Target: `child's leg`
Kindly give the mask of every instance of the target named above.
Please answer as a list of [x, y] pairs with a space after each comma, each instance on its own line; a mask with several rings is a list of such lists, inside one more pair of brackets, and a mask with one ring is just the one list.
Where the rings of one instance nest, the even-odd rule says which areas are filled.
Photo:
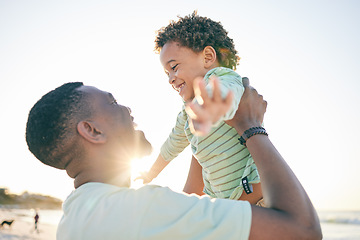
[[253, 192], [249, 194], [245, 194], [247, 193], [243, 192], [240, 198], [238, 199], [241, 200], [248, 201], [252, 204], [256, 204], [263, 198], [261, 186], [261, 183], [256, 183], [258, 184], [252, 184], [253, 190]]
[[262, 207], [266, 207], [263, 197], [261, 200], [256, 203], [256, 205]]
[[204, 195], [203, 188], [204, 190], [204, 184], [202, 174], [202, 168], [195, 157], [193, 155], [192, 157], [191, 164], [190, 166], [187, 180], [183, 190], [184, 192], [189, 194], [194, 193], [200, 195]]

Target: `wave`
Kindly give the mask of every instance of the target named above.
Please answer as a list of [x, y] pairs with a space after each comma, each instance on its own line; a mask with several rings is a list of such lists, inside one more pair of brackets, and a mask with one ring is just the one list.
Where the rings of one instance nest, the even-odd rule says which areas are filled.
[[349, 224], [360, 225], [360, 211], [326, 211], [320, 212], [322, 211], [318, 212], [318, 213], [320, 220], [320, 222], [327, 223], [347, 224]]

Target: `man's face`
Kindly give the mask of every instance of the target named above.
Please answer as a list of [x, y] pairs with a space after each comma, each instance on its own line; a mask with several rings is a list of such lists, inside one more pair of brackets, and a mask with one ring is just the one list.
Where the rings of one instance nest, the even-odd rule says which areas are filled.
[[151, 148], [150, 144], [146, 139], [143, 133], [134, 129], [133, 117], [131, 115], [131, 111], [128, 107], [118, 104], [116, 100], [111, 93], [103, 91], [91, 86], [83, 86], [78, 89], [89, 94], [90, 102], [92, 110], [92, 120], [99, 129], [101, 131], [106, 135], [107, 143], [110, 147], [117, 147], [136, 155], [140, 152], [148, 153]]
[[186, 47], [182, 47], [176, 42], [167, 42], [163, 47], [160, 53], [160, 60], [169, 78], [169, 82], [172, 86], [179, 94], [185, 102], [191, 101], [194, 97], [193, 82], [196, 77], [201, 77], [203, 78], [208, 70], [204, 66], [204, 58], [202, 52], [197, 53], [191, 49]]

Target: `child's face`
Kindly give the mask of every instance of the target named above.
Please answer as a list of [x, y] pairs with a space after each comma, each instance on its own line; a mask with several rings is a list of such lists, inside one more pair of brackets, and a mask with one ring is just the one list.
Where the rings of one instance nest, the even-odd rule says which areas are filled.
[[169, 78], [169, 82], [172, 86], [179, 94], [185, 102], [191, 101], [194, 97], [193, 82], [196, 77], [200, 77], [203, 78], [208, 70], [205, 68], [204, 61], [204, 57], [203, 52], [195, 52], [189, 48], [180, 46], [180, 44], [176, 42], [167, 42], [163, 47], [160, 53], [160, 60]]

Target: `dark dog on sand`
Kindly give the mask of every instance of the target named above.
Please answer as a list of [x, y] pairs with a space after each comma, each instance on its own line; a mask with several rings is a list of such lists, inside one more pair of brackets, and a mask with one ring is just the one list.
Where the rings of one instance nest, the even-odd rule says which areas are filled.
[[5, 226], [3, 225], [8, 225], [10, 229], [12, 224], [13, 224], [14, 220], [5, 220], [1, 223], [0, 227], [2, 228]]

